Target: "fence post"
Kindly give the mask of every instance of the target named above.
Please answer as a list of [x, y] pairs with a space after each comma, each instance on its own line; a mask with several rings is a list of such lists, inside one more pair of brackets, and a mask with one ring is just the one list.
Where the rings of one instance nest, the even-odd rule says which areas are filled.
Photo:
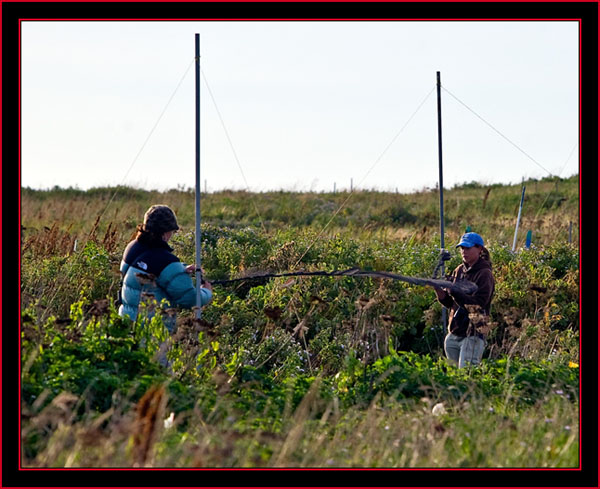
[[570, 221], [569, 224], [569, 244], [572, 244], [572, 221]]
[[524, 200], [525, 190], [525, 186], [523, 186], [522, 190], [522, 194], [519, 208], [516, 225], [514, 238], [513, 242], [512, 251], [514, 252], [516, 247], [517, 237], [519, 226], [521, 215]]

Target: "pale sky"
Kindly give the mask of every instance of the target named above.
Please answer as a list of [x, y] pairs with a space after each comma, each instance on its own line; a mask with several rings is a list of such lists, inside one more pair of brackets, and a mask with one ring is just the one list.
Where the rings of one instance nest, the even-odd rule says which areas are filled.
[[565, 177], [579, 173], [579, 24], [574, 21], [360, 21], [116, 22], [22, 22], [21, 54], [22, 186], [36, 188], [128, 185], [157, 190], [195, 186], [195, 120], [194, 33], [200, 33], [202, 78], [201, 91], [201, 182], [210, 191], [225, 189], [324, 191], [358, 188], [408, 192], [436, 186], [438, 179], [438, 153], [436, 71], [441, 71], [444, 188], [470, 181], [485, 183], [520, 183], [522, 179], [558, 175]]

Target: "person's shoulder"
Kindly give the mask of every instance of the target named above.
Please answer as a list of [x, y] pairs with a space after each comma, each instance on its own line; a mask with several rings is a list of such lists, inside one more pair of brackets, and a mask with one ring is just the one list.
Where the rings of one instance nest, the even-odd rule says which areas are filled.
[[485, 278], [493, 280], [494, 278], [491, 263], [488, 261], [483, 261], [479, 267], [478, 268], [476, 272], [480, 277], [485, 277]]
[[175, 261], [180, 261], [180, 259], [174, 254], [174, 250], [172, 248], [168, 247], [161, 247], [153, 249], [156, 253], [168, 258], [170, 260], [174, 262]]
[[491, 261], [485, 259], [481, 259], [480, 262], [480, 270], [482, 271], [486, 271], [486, 273], [492, 273], [492, 265]]
[[123, 261], [129, 264], [131, 264], [135, 257], [144, 251], [145, 247], [135, 239], [130, 241], [126, 247], [123, 254]]
[[125, 248], [125, 252], [127, 252], [129, 250], [139, 242], [135, 239], [133, 239], [127, 244]]
[[152, 257], [156, 264], [161, 270], [170, 265], [174, 263], [181, 263], [179, 258], [174, 254], [172, 250], [166, 248], [160, 247], [158, 248], [153, 248], [151, 251]]
[[162, 273], [163, 269], [172, 263], [180, 262], [179, 258], [172, 253], [172, 249], [159, 246], [150, 246], [146, 243], [135, 240], [129, 244], [124, 254], [124, 262], [129, 265], [138, 266], [141, 262], [141, 268], [158, 276]]

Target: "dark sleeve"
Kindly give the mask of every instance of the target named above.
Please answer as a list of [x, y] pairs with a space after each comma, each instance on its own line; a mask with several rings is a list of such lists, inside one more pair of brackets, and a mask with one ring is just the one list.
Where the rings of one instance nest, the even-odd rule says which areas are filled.
[[[451, 308], [454, 304], [454, 300], [453, 296], [449, 293], [447, 293], [446, 297], [442, 299], [438, 299], [438, 300], [443, 306], [447, 308]], [[459, 266], [452, 272], [451, 276], [452, 282], [455, 282], [457, 277], [459, 273], [460, 266]]]
[[442, 299], [438, 299], [438, 300], [443, 306], [447, 308], [451, 308], [454, 302], [454, 300], [450, 294], [448, 292], [447, 295]]
[[489, 303], [493, 292], [493, 284], [494, 282], [491, 270], [487, 269], [484, 269], [476, 275], [474, 282], [478, 288], [474, 294], [465, 294], [459, 291], [453, 291], [452, 295], [458, 304], [462, 306], [467, 305], [478, 305], [485, 308]]

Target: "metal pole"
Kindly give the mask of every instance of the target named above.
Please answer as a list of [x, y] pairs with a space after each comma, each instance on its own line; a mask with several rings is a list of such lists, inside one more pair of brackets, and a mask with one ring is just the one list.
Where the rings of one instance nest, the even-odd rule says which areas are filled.
[[437, 75], [437, 96], [438, 118], [438, 143], [439, 165], [439, 184], [440, 206], [440, 225], [441, 247], [443, 250], [445, 246], [444, 239], [444, 218], [443, 195], [443, 174], [442, 151], [442, 129], [441, 106], [441, 86], [440, 73], [438, 70]]
[[196, 162], [195, 203], [195, 237], [196, 269], [195, 273], [196, 281], [196, 319], [200, 319], [201, 315], [201, 290], [202, 277], [200, 269], [201, 265], [201, 228], [200, 195], [201, 191], [200, 182], [201, 182], [200, 175], [200, 41], [199, 34], [195, 33], [195, 87], [196, 105], [195, 109], [196, 131], [195, 152]]
[[519, 226], [521, 215], [524, 199], [525, 191], [526, 187], [524, 185], [522, 188], [522, 193], [520, 203], [517, 220], [514, 237], [512, 249], [513, 253], [514, 252], [516, 247], [517, 237]]
[[[438, 144], [439, 166], [439, 189], [440, 211], [440, 236], [441, 250], [445, 250], [444, 233], [444, 218], [443, 195], [443, 180], [442, 147], [442, 129], [441, 106], [441, 76], [439, 70], [437, 73], [437, 97], [438, 119]], [[445, 307], [442, 307], [442, 324], [445, 330], [447, 312]], [[441, 269], [441, 276], [445, 277], [445, 268], [443, 262], [440, 271]]]

